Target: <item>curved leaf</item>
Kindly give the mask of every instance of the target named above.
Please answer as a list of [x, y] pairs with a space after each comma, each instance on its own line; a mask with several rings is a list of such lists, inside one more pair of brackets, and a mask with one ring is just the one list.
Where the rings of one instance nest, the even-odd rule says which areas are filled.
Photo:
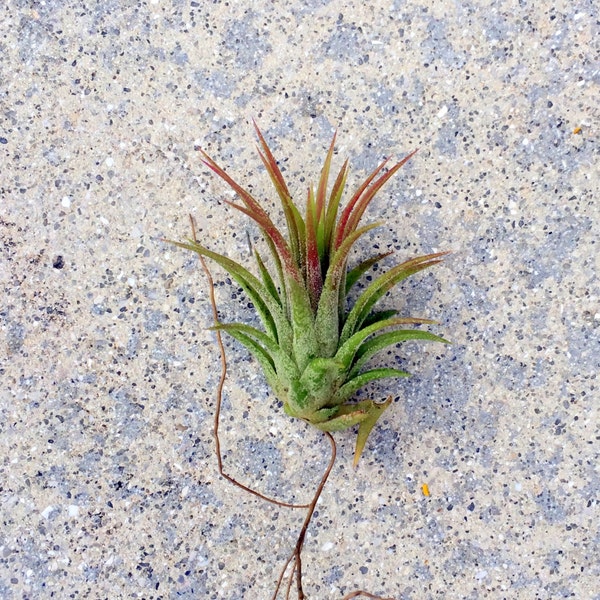
[[374, 264], [394, 253], [391, 251], [379, 254], [368, 259], [362, 262], [351, 270], [347, 272], [346, 277], [345, 294], [347, 295], [349, 291], [365, 272], [367, 272]]
[[341, 346], [335, 355], [335, 359], [342, 363], [349, 370], [353, 363], [355, 355], [364, 340], [378, 331], [385, 328], [409, 324], [430, 324], [434, 322], [428, 319], [410, 318], [392, 318], [379, 321], [362, 329], [356, 333]]
[[274, 356], [280, 353], [280, 347], [275, 341], [262, 331], [250, 325], [242, 323], [219, 323], [208, 329], [215, 330], [224, 331], [233, 336], [234, 334], [241, 333], [252, 338], [262, 345], [271, 358], [274, 366], [275, 364]]
[[271, 151], [255, 121], [254, 126], [262, 148], [262, 152], [258, 150], [259, 155], [280, 198], [287, 224], [289, 234], [291, 250], [297, 265], [304, 263], [303, 253], [304, 223], [299, 211], [293, 202], [285, 180]]
[[253, 249], [254, 255], [265, 287], [281, 307], [281, 298], [273, 280], [258, 251], [254, 247]]
[[179, 247], [193, 251], [203, 256], [210, 258], [222, 266], [244, 290], [254, 304], [267, 333], [275, 340], [284, 347], [291, 347], [292, 341], [292, 330], [282, 311], [281, 306], [276, 302], [263, 284], [243, 266], [229, 258], [206, 248], [198, 243], [190, 240], [188, 243], [172, 241], [169, 242]]
[[310, 421], [312, 425], [323, 431], [332, 432], [341, 431], [358, 424], [368, 418], [368, 414], [366, 410], [357, 409], [335, 416], [324, 421], [320, 421], [316, 422]]
[[440, 262], [440, 258], [448, 252], [442, 252], [416, 257], [394, 267], [379, 277], [368, 286], [357, 300], [347, 317], [339, 340], [342, 344], [351, 337], [361, 326], [376, 302], [388, 291], [404, 279], [415, 273]]
[[223, 325], [212, 328], [225, 330], [230, 335], [241, 343], [259, 363], [264, 373], [267, 382], [278, 398], [283, 391], [281, 381], [278, 377], [273, 359], [266, 349], [249, 336], [244, 333], [235, 327], [236, 324], [228, 324], [229, 328]]
[[381, 403], [372, 403], [372, 405], [368, 411], [368, 418], [363, 420], [360, 424], [357, 438], [353, 463], [355, 467], [357, 465], [369, 435], [374, 426], [388, 406], [391, 404], [392, 400], [391, 395], [387, 400]]
[[348, 234], [356, 229], [365, 211], [375, 195], [383, 186], [418, 150], [414, 150], [397, 163], [365, 190], [356, 204], [352, 206], [351, 214], [349, 214], [343, 232], [342, 237], [346, 237]]
[[270, 239], [277, 250], [276, 253], [284, 266], [287, 277], [292, 278], [298, 281], [302, 280], [299, 266], [295, 261], [289, 245], [282, 234], [273, 222], [263, 207], [255, 200], [251, 194], [230, 177], [228, 173], [222, 168], [205, 152], [201, 151], [204, 163], [221, 178], [236, 192], [243, 202], [245, 206], [241, 206], [229, 201], [225, 200], [226, 203], [244, 213], [256, 222], [261, 228], [266, 238]]
[[339, 248], [343, 242], [346, 236], [346, 229], [348, 221], [355, 206], [363, 193], [377, 175], [383, 168], [389, 159], [386, 159], [378, 166], [370, 174], [363, 182], [359, 188], [352, 197], [342, 212], [337, 224], [333, 241], [333, 249], [335, 250]]
[[238, 323], [217, 324], [211, 329], [216, 329], [224, 331], [233, 336], [241, 334], [254, 339], [264, 347], [265, 351], [270, 357], [278, 377], [285, 381], [299, 380], [300, 376], [300, 372], [293, 360], [276, 342], [263, 332], [249, 325]]
[[351, 370], [348, 376], [351, 378], [355, 376], [369, 359], [378, 352], [387, 347], [409, 340], [419, 340], [440, 342], [448, 344], [449, 342], [443, 338], [426, 331], [415, 329], [410, 330], [397, 330], [381, 334], [370, 339], [362, 344], [357, 350]]
[[373, 381], [386, 378], [390, 378], [409, 377], [410, 373], [400, 370], [392, 368], [379, 368], [364, 372], [352, 378], [338, 390], [333, 399], [333, 404], [341, 404], [346, 401], [361, 388]]
[[323, 165], [317, 190], [315, 208], [316, 206], [316, 221], [320, 224], [325, 222], [326, 200], [326, 192], [330, 169], [337, 133], [334, 134]]
[[380, 321], [388, 319], [393, 317], [398, 314], [399, 311], [395, 309], [391, 309], [387, 310], [378, 311], [374, 312], [371, 312], [363, 322], [363, 328]]
[[335, 230], [335, 225], [340, 202], [345, 186], [348, 173], [348, 166], [349, 162], [347, 159], [342, 166], [339, 172], [330, 194], [325, 221], [325, 232], [324, 243], [330, 257], [334, 254], [335, 249], [333, 245], [333, 237]]

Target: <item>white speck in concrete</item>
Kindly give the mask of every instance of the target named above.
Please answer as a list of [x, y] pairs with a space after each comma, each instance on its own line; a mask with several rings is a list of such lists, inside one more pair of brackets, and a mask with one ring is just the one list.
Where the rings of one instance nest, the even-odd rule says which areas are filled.
[[48, 519], [50, 515], [51, 515], [55, 508], [53, 505], [49, 505], [41, 512], [41, 516], [46, 519]]

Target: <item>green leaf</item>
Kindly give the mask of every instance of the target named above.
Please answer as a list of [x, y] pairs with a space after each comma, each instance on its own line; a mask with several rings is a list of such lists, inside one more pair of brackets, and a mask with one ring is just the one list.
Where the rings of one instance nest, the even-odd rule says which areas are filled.
[[394, 309], [372, 312], [367, 316], [362, 325], [363, 328], [380, 321], [388, 319], [393, 317], [398, 314], [399, 311]]
[[221, 323], [214, 326], [212, 329], [217, 329], [229, 333], [233, 336], [235, 334], [241, 333], [254, 339], [264, 347], [266, 351], [270, 356], [278, 376], [283, 377], [288, 380], [299, 379], [301, 374], [291, 356], [282, 349], [276, 342], [263, 332], [249, 325], [240, 323]]
[[332, 432], [341, 431], [358, 424], [368, 418], [368, 414], [366, 410], [361, 410], [359, 409], [336, 416], [325, 421], [316, 422], [310, 421], [312, 425], [323, 431]]
[[339, 318], [341, 289], [348, 255], [354, 243], [365, 233], [379, 226], [379, 222], [363, 226], [346, 238], [333, 257], [326, 276], [318, 306], [315, 322], [316, 334], [322, 356], [332, 356], [338, 348], [340, 318]]
[[289, 314], [289, 300], [286, 293], [287, 289], [286, 286], [286, 282], [281, 261], [274, 244], [271, 239], [263, 234], [263, 236], [271, 253], [277, 273], [280, 285], [281, 292], [279, 295], [279, 303], [283, 308], [285, 316]]
[[314, 426], [324, 431], [334, 432], [343, 430], [358, 424], [359, 428], [357, 437], [354, 460], [354, 466], [356, 466], [359, 460], [369, 435], [374, 426], [383, 413], [393, 401], [390, 396], [387, 400], [381, 403], [376, 403], [370, 400], [352, 404], [340, 406], [337, 415], [324, 422], [313, 423]]
[[171, 241], [169, 242], [181, 248], [190, 250], [213, 260], [222, 266], [244, 290], [252, 301], [267, 332], [273, 339], [278, 341], [283, 347], [291, 347], [292, 341], [292, 330], [279, 304], [275, 301], [270, 293], [259, 280], [240, 264], [225, 256], [209, 250], [198, 243], [191, 240], [187, 243]]
[[379, 277], [368, 286], [357, 300], [347, 317], [340, 338], [342, 344], [359, 329], [375, 304], [385, 293], [404, 279], [415, 273], [440, 262], [440, 258], [448, 253], [442, 252], [416, 257], [394, 267]]
[[336, 134], [335, 132], [323, 165], [315, 198], [316, 202], [315, 206], [316, 226], [316, 235], [318, 254], [322, 267], [326, 272], [328, 265], [329, 245], [327, 242], [327, 232], [326, 195], [331, 163], [336, 139]]
[[410, 340], [419, 340], [439, 342], [447, 344], [451, 343], [439, 336], [433, 334], [429, 332], [416, 329], [410, 330], [399, 330], [383, 333], [370, 339], [362, 344], [357, 350], [351, 370], [348, 376], [350, 378], [354, 377], [369, 359], [378, 352], [387, 347]]
[[338, 406], [323, 408], [316, 411], [311, 414], [309, 419], [305, 419], [310, 423], [314, 425], [318, 423], [324, 423], [333, 419], [339, 410]]
[[269, 272], [264, 263], [258, 251], [254, 248], [253, 248], [255, 259], [257, 263], [264, 285], [271, 295], [278, 303], [281, 307], [281, 299], [278, 291]]
[[306, 367], [310, 359], [314, 358], [320, 354], [316, 334], [314, 316], [308, 295], [305, 287], [297, 283], [293, 280], [289, 280], [290, 307], [293, 336], [290, 346], [281, 346], [285, 348], [293, 348], [293, 356], [301, 373]]
[[[275, 372], [275, 380], [269, 380], [272, 375], [268, 367], [264, 370], [269, 384], [279, 399], [283, 401], [287, 413], [296, 417], [304, 418], [313, 411], [309, 407], [308, 411], [310, 397], [306, 389], [300, 382], [300, 373], [292, 357], [284, 351], [271, 339], [263, 332], [248, 325], [237, 323], [232, 324], [219, 324], [214, 328], [225, 331], [246, 345], [248, 349], [259, 353], [254, 355], [260, 359], [260, 350], [257, 350], [257, 343], [263, 346], [263, 354], [269, 355]], [[247, 340], [254, 341], [254, 345], [248, 343]]]
[[280, 353], [280, 348], [276, 341], [262, 331], [249, 325], [241, 323], [219, 323], [210, 328], [212, 330], [217, 330], [226, 332], [233, 336], [234, 334], [241, 333], [252, 338], [261, 344], [265, 348], [267, 353], [271, 358], [273, 365], [275, 365], [274, 356]]
[[362, 343], [370, 336], [382, 329], [390, 327], [395, 327], [399, 325], [414, 324], [430, 324], [434, 322], [428, 319], [408, 318], [399, 318], [397, 317], [376, 322], [360, 330], [342, 344], [335, 355], [335, 359], [342, 363], [349, 370], [353, 363], [355, 355]]
[[333, 395], [337, 390], [337, 383], [343, 370], [343, 365], [331, 358], [314, 358], [308, 364], [300, 378], [300, 382], [306, 389], [310, 398], [310, 404], [306, 407], [315, 411], [331, 403]]
[[400, 370], [387, 367], [370, 370], [355, 376], [342, 386], [339, 389], [332, 400], [332, 404], [338, 405], [350, 399], [353, 394], [370, 382], [386, 378], [397, 378], [410, 376], [410, 373]]
[[374, 264], [394, 253], [390, 251], [391, 252], [382, 253], [365, 260], [348, 272], [346, 278], [345, 294], [347, 295], [349, 291], [365, 272], [367, 272]]
[[255, 358], [262, 368], [267, 382], [278, 398], [283, 392], [281, 381], [276, 372], [273, 359], [267, 350], [248, 335], [247, 335], [240, 329], [234, 326], [238, 324], [228, 324], [229, 326], [222, 325], [214, 327], [213, 329], [221, 329], [227, 331], [231, 336], [239, 341]]
[[348, 160], [346, 160], [339, 172], [333, 187], [331, 191], [326, 213], [324, 242], [325, 246], [328, 250], [328, 255], [332, 256], [335, 251], [333, 244], [333, 238], [338, 210], [341, 199], [345, 186], [348, 173]]
[[391, 395], [385, 402], [372, 404], [368, 411], [368, 417], [360, 422], [356, 444], [353, 464], [355, 468], [358, 463], [366, 442], [371, 431], [378, 420], [391, 403], [392, 400]]
[[316, 196], [316, 211], [317, 221], [321, 221], [324, 220], [325, 211], [326, 193], [327, 185], [329, 177], [330, 167], [333, 155], [334, 147], [337, 133], [334, 134], [323, 165], [320, 178]]

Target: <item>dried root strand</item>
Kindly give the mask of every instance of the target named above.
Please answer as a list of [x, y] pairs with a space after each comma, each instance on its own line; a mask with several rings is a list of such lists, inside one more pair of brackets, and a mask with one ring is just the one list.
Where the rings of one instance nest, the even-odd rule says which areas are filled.
[[393, 598], [386, 598], [376, 595], [375, 595], [363, 590], [358, 590], [348, 594], [341, 599], [344, 600], [350, 600], [357, 597], [362, 596], [376, 600], [396, 600]]
[[334, 439], [330, 433], [324, 432], [331, 445], [331, 458], [318, 486], [309, 507], [304, 521], [298, 536], [294, 550], [286, 562], [281, 572], [273, 595], [271, 600], [276, 600], [278, 594], [286, 571], [291, 563], [292, 567], [286, 590], [286, 600], [289, 600], [294, 574], [296, 574], [296, 585], [298, 596], [298, 600], [304, 600], [305, 597], [302, 586], [302, 571], [301, 554], [309, 524], [310, 524], [316, 505], [329, 476], [335, 462], [336, 456], [336, 444]]

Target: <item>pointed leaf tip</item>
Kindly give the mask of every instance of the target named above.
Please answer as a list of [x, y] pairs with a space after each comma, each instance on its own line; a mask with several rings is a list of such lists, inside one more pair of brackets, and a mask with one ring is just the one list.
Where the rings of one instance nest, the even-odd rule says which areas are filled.
[[390, 396], [383, 402], [379, 403], [371, 402], [371, 407], [369, 408], [367, 418], [360, 422], [359, 427], [356, 444], [353, 466], [356, 467], [359, 461], [369, 435], [374, 426], [385, 410], [392, 402], [392, 397]]

